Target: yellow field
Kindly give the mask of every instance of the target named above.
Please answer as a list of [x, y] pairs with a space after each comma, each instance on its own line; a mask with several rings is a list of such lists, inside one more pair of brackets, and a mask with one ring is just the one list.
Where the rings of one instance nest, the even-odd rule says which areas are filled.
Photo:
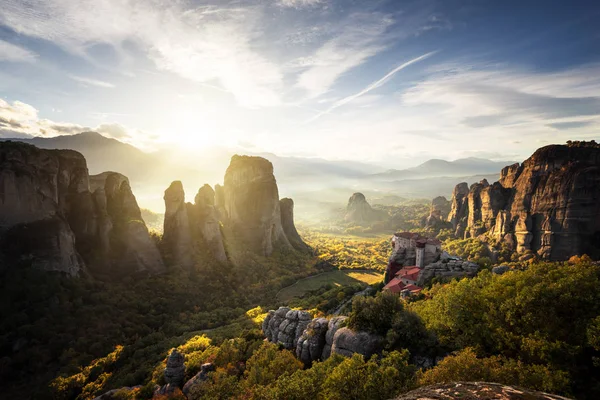
[[334, 270], [310, 277], [301, 280], [292, 285], [282, 289], [277, 296], [279, 301], [288, 301], [295, 297], [300, 297], [309, 291], [318, 289], [327, 284], [332, 284], [336, 286], [346, 286], [361, 282], [365, 284], [372, 284], [380, 282], [383, 278], [383, 274], [376, 271], [361, 270], [357, 271], [345, 270]]

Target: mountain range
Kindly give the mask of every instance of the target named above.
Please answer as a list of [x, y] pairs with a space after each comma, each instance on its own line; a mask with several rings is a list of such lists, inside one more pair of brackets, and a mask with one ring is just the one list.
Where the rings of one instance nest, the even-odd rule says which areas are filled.
[[[300, 217], [310, 213], [313, 206], [320, 206], [324, 203], [345, 203], [352, 193], [360, 191], [371, 197], [379, 197], [388, 194], [411, 198], [430, 198], [440, 195], [449, 196], [458, 181], [477, 182], [484, 178], [494, 181], [498, 179], [499, 171], [514, 161], [494, 161], [478, 158], [467, 158], [451, 161], [432, 159], [412, 168], [384, 170], [379, 166], [360, 162], [340, 160], [335, 161], [316, 158], [284, 157], [273, 154], [245, 152], [251, 155], [262, 156], [272, 161], [282, 195], [298, 198], [297, 212]], [[174, 180], [180, 180], [189, 188], [199, 187], [206, 182], [221, 183], [223, 178], [222, 172], [227, 166], [234, 151], [222, 147], [199, 153], [165, 149], [151, 153], [146, 153], [133, 146], [94, 132], [84, 132], [68, 136], [3, 139], [24, 142], [46, 149], [70, 149], [78, 151], [86, 157], [91, 175], [107, 171], [116, 171], [128, 176], [140, 204], [144, 207], [161, 212], [165, 209], [161, 193]]]

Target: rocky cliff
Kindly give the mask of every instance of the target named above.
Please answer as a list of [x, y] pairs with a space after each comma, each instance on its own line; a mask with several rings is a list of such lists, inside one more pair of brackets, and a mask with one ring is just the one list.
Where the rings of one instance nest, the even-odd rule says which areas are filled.
[[116, 173], [105, 173], [95, 176], [89, 176], [84, 156], [74, 151], [66, 150], [42, 150], [30, 145], [12, 142], [1, 142], [0, 149], [0, 238], [4, 255], [12, 262], [25, 262], [46, 270], [64, 272], [74, 277], [86, 269], [97, 277], [107, 278], [134, 273], [153, 273], [162, 272], [164, 267], [156, 246], [150, 237], [126, 177]]
[[439, 229], [445, 228], [449, 224], [446, 222], [451, 209], [451, 202], [442, 196], [438, 196], [432, 200], [429, 217], [428, 215], [423, 222], [423, 226], [428, 228]]
[[365, 224], [369, 224], [373, 222], [382, 220], [386, 217], [385, 213], [374, 209], [371, 206], [366, 200], [365, 196], [361, 193], [354, 193], [349, 199], [346, 210], [345, 219], [348, 222], [352, 222], [360, 225]]
[[499, 182], [491, 184], [484, 180], [468, 188], [466, 183], [457, 184], [453, 194], [452, 208], [448, 219], [452, 224], [457, 236], [466, 238], [485, 235], [498, 243], [504, 243], [511, 249], [521, 253], [530, 251], [548, 260], [564, 260], [573, 255], [587, 254], [595, 258], [600, 257], [600, 147], [579, 145], [551, 145], [539, 149], [529, 158], [521, 164], [516, 164], [503, 168]]
[[226, 172], [224, 180], [224, 205], [227, 219], [232, 229], [251, 250], [259, 254], [267, 256], [271, 254], [275, 247], [292, 248], [291, 244], [285, 233], [283, 228], [278, 188], [275, 180], [272, 163], [261, 157], [242, 156], [234, 155]]
[[311, 318], [309, 313], [305, 311], [292, 310], [287, 307], [281, 307], [277, 310], [270, 310], [262, 324], [262, 329], [265, 336], [270, 342], [277, 343], [289, 350], [295, 350], [297, 358], [309, 367], [314, 361], [328, 359], [332, 353], [347, 356], [358, 353], [368, 357], [382, 350], [383, 338], [379, 336], [363, 331], [356, 332], [342, 326], [347, 318], [343, 316], [334, 317], [329, 320], [325, 318]]
[[233, 246], [240, 246], [262, 256], [270, 256], [275, 248], [294, 249], [307, 252], [308, 247], [302, 240], [295, 227], [293, 213], [294, 202], [290, 199], [286, 198], [280, 200], [272, 164], [264, 158], [243, 156], [232, 156], [230, 165], [226, 172], [223, 186], [215, 185], [215, 189], [208, 185], [201, 187], [195, 196], [194, 203], [186, 203], [182, 182], [176, 181], [165, 191], [165, 215], [163, 240], [168, 257], [175, 263], [187, 269], [192, 268], [194, 261], [194, 254], [201, 252], [207, 253], [220, 262], [228, 261], [224, 237], [221, 227], [226, 227], [236, 237], [228, 238]]

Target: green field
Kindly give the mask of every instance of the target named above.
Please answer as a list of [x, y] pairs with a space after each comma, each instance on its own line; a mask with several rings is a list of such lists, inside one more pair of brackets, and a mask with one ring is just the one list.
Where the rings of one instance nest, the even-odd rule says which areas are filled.
[[301, 280], [292, 285], [282, 289], [277, 295], [278, 300], [287, 302], [295, 297], [300, 297], [309, 291], [315, 290], [327, 284], [331, 284], [337, 286], [344, 286], [362, 282], [368, 284], [372, 284], [380, 282], [383, 278], [383, 274], [376, 271], [370, 271], [364, 270], [360, 271], [344, 270], [336, 270], [327, 272], [307, 278]]

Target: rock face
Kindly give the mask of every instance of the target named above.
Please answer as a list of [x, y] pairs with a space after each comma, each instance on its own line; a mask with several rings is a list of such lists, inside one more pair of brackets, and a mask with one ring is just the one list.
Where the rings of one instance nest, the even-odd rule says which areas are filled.
[[231, 238], [231, 245], [236, 246], [242, 245], [244, 249], [263, 256], [269, 256], [277, 248], [308, 251], [309, 247], [303, 242], [295, 227], [293, 217], [293, 200], [285, 198], [280, 200], [272, 164], [262, 157], [233, 156], [224, 178], [224, 186], [216, 185], [214, 189], [207, 184], [201, 187], [195, 197], [194, 204], [185, 202], [185, 195], [182, 183], [176, 180], [165, 192], [165, 218], [163, 239], [169, 254], [174, 262], [188, 269], [193, 267], [195, 254], [209, 252], [217, 261], [225, 263], [229, 260], [221, 227], [226, 227], [235, 237]]
[[348, 317], [344, 316], [338, 316], [329, 320], [325, 340], [325, 344], [323, 348], [322, 355], [322, 359], [324, 360], [330, 357], [335, 335], [338, 329], [340, 329]]
[[293, 214], [294, 205], [293, 200], [289, 198], [284, 198], [280, 200], [281, 221], [284, 232], [290, 243], [296, 250], [303, 251], [307, 251], [308, 247], [303, 241], [297, 231], [295, 227], [294, 220], [294, 212]]
[[224, 177], [224, 204], [227, 218], [231, 226], [250, 250], [258, 254], [266, 256], [271, 255], [275, 247], [291, 248], [291, 245], [283, 229], [278, 190], [271, 162], [261, 157], [242, 156], [234, 155]]
[[192, 243], [191, 233], [189, 219], [185, 202], [185, 193], [181, 181], [174, 181], [165, 192], [164, 196], [165, 206], [164, 228], [163, 241], [169, 255], [173, 258], [173, 262], [187, 269], [191, 268], [193, 264]]
[[325, 318], [315, 318], [310, 322], [297, 341], [296, 352], [296, 357], [307, 366], [309, 366], [315, 361], [322, 359], [323, 350], [326, 344], [326, 335], [328, 331], [328, 327], [329, 321]]
[[262, 325], [263, 332], [268, 341], [281, 344], [286, 349], [295, 349], [297, 358], [307, 366], [311, 365], [314, 361], [328, 359], [332, 353], [336, 353], [345, 356], [350, 356], [355, 353], [363, 354], [367, 358], [382, 350], [383, 338], [366, 332], [355, 332], [342, 326], [347, 317], [341, 316], [330, 319], [321, 318], [310, 319], [310, 314], [304, 311], [291, 310], [286, 307], [280, 307], [277, 311], [270, 310]]
[[451, 383], [438, 384], [422, 387], [404, 394], [396, 398], [396, 400], [440, 400], [453, 399], [476, 400], [559, 400], [570, 400], [564, 397], [550, 394], [496, 383], [480, 382], [455, 382]]
[[209, 378], [208, 374], [216, 370], [214, 364], [210, 363], [206, 363], [201, 366], [201, 371], [197, 374], [187, 382], [185, 384], [182, 389], [183, 394], [188, 397], [189, 397], [193, 387], [204, 381], [205, 381]]
[[429, 216], [424, 220], [424, 226], [428, 228], [440, 229], [444, 228], [448, 224], [446, 221], [450, 212], [451, 208], [451, 202], [442, 196], [438, 196], [432, 200], [432, 202]]
[[[132, 192], [128, 179], [124, 175], [113, 172], [106, 172], [101, 174], [90, 176], [90, 189], [96, 213], [96, 235], [99, 241], [104, 260], [110, 260], [110, 266], [104, 262], [90, 263], [90, 269], [94, 272], [93, 267], [100, 273], [99, 267], [104, 271], [108, 268], [113, 275], [122, 275], [122, 272], [142, 272], [159, 273], [165, 270], [161, 256], [144, 223], [136, 199]], [[71, 224], [79, 238], [84, 234], [85, 228], [77, 226], [77, 218], [70, 218]]]
[[8, 141], [0, 143], [0, 237], [3, 253], [14, 261], [24, 261], [46, 270], [64, 272], [74, 277], [87, 269], [96, 276], [108, 279], [132, 273], [158, 273], [164, 271], [164, 267], [156, 246], [149, 235], [127, 178], [120, 174], [109, 172], [89, 177], [85, 159], [81, 154], [70, 150], [42, 150], [30, 145]]
[[311, 321], [311, 317], [309, 313], [305, 311], [292, 310], [286, 307], [280, 307], [278, 310], [269, 312], [266, 318], [263, 322], [263, 332], [269, 341], [276, 343], [280, 343], [284, 348], [291, 350], [296, 349], [298, 340], [301, 336]]
[[490, 185], [485, 181], [475, 184], [467, 191], [465, 183], [459, 184], [454, 191], [449, 219], [458, 237], [474, 237], [484, 234], [499, 242], [503, 242], [511, 249], [521, 253], [531, 251], [548, 260], [564, 260], [573, 255], [587, 254], [595, 258], [600, 257], [600, 146], [594, 144], [580, 145], [551, 145], [539, 149], [521, 165], [517, 164], [505, 167], [502, 171], [500, 181]]
[[352, 222], [360, 225], [365, 224], [369, 224], [373, 222], [382, 220], [386, 217], [382, 211], [374, 210], [366, 200], [365, 196], [361, 193], [354, 193], [350, 198], [346, 209], [345, 220], [348, 222]]
[[477, 273], [479, 269], [479, 265], [469, 261], [459, 259], [456, 257], [448, 258], [443, 256], [439, 261], [426, 265], [422, 270], [419, 276], [419, 279], [417, 283], [418, 286], [423, 286], [433, 279], [435, 277], [440, 278], [443, 280], [450, 280], [454, 278], [469, 277], [474, 277]]
[[163, 240], [168, 254], [172, 257], [172, 261], [188, 270], [194, 268], [194, 254], [207, 250], [217, 261], [226, 262], [227, 258], [217, 210], [215, 206], [215, 192], [208, 184], [201, 187], [196, 195], [194, 204], [185, 202], [185, 195], [182, 183], [175, 180], [165, 192], [165, 212]]
[[183, 385], [185, 374], [185, 366], [184, 364], [185, 356], [177, 351], [174, 348], [167, 358], [166, 367], [164, 373], [165, 381], [169, 384], [179, 387]]
[[363, 331], [356, 332], [348, 328], [344, 327], [337, 330], [334, 335], [331, 350], [331, 354], [335, 353], [349, 357], [356, 353], [361, 354], [368, 358], [383, 349], [383, 338]]

